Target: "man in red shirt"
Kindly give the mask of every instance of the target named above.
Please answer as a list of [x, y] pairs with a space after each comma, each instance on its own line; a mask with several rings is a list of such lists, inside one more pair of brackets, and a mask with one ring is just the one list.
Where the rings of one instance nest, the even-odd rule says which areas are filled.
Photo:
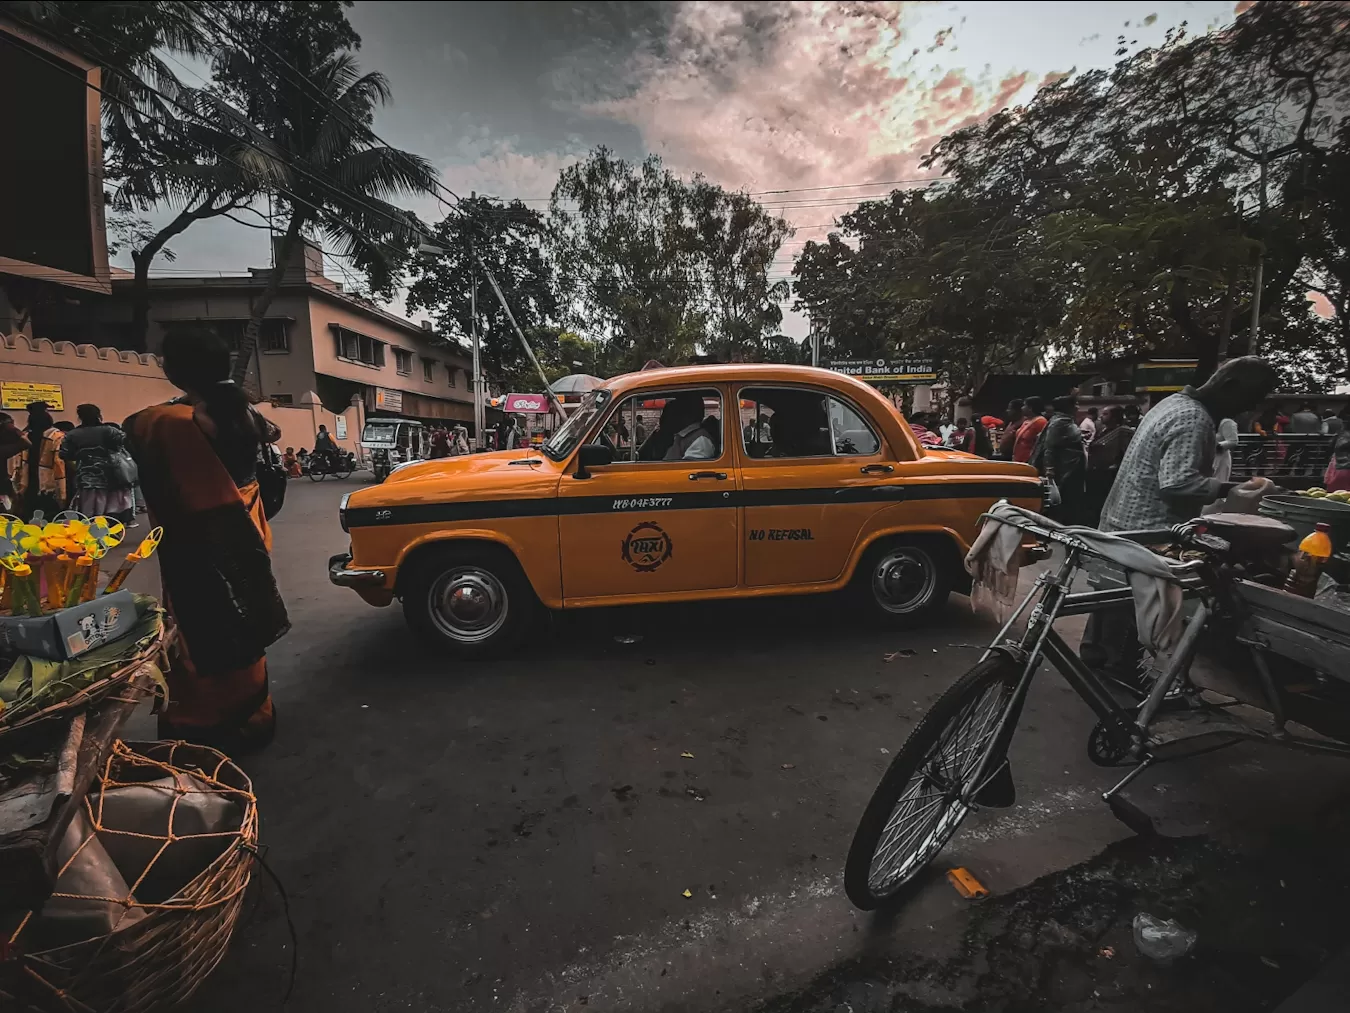
[[1045, 401], [1037, 395], [1024, 400], [1024, 414], [1025, 420], [1018, 429], [1013, 448], [1013, 461], [1024, 463], [1029, 461], [1037, 441], [1048, 421], [1044, 415]]

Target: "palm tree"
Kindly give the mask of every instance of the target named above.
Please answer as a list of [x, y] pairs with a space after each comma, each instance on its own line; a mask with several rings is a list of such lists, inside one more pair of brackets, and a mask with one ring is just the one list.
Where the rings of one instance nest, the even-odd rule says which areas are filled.
[[[216, 80], [223, 86], [219, 102], [235, 97], [255, 131], [250, 140], [256, 172], [266, 175], [287, 222], [266, 286], [254, 303], [233, 370], [235, 383], [245, 383], [263, 318], [280, 290], [286, 266], [307, 230], [318, 230], [333, 254], [347, 258], [369, 278], [373, 291], [388, 291], [417, 240], [419, 224], [413, 215], [387, 202], [391, 196], [434, 193], [436, 170], [425, 158], [384, 145], [371, 129], [375, 108], [390, 99], [389, 82], [379, 73], [361, 73], [350, 49], [314, 47], [313, 38], [272, 24], [259, 44], [226, 49], [215, 57]], [[259, 5], [283, 15], [288, 5]], [[252, 35], [263, 28], [255, 23]]]

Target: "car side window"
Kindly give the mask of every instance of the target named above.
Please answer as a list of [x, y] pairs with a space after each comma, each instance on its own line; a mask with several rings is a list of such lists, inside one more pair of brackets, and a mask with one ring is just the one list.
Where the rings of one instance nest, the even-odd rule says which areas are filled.
[[749, 458], [793, 458], [870, 455], [879, 452], [881, 442], [871, 427], [853, 407], [838, 399], [820, 392], [797, 388], [756, 387], [741, 389], [740, 394], [742, 446]]
[[854, 455], [867, 456], [875, 454], [880, 450], [880, 439], [854, 407], [833, 397], [829, 399], [829, 414], [834, 453], [838, 455]]
[[596, 441], [607, 442], [615, 451], [615, 462], [636, 462], [714, 460], [722, 457], [724, 447], [722, 398], [717, 388], [646, 392], [625, 399], [608, 418]]

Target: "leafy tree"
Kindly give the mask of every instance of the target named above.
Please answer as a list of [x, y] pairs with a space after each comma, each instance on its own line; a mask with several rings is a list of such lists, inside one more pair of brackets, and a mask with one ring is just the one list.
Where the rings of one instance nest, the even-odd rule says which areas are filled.
[[601, 146], [584, 161], [564, 169], [552, 193], [549, 215], [550, 251], [571, 292], [563, 307], [564, 318], [599, 332], [598, 339], [605, 348], [606, 372], [622, 372], [638, 368], [652, 357], [669, 364], [689, 357], [703, 331], [704, 319], [698, 297], [699, 279], [688, 228], [688, 194], [683, 184], [652, 155], [636, 167]]
[[407, 301], [409, 309], [431, 311], [439, 331], [467, 349], [471, 346], [473, 293], [476, 297], [482, 366], [489, 385], [499, 390], [537, 390], [539, 379], [521, 348], [519, 340], [475, 258], [475, 253], [493, 272], [542, 365], [556, 372], [566, 358], [569, 367], [556, 375], [573, 372], [570, 361], [586, 357], [594, 367], [594, 349], [583, 349], [575, 335], [566, 335], [553, 326], [558, 310], [553, 267], [542, 251], [544, 215], [516, 200], [507, 205], [486, 196], [464, 200], [433, 229], [430, 242], [446, 252], [412, 262]]
[[638, 369], [651, 358], [669, 364], [687, 361], [699, 351], [724, 358], [771, 358], [789, 351], [777, 333], [786, 286], [769, 282], [769, 269], [790, 227], [744, 194], [732, 194], [698, 176], [687, 182], [672, 174], [655, 155], [634, 166], [601, 146], [584, 161], [564, 169], [553, 192], [549, 215], [549, 249], [569, 292], [560, 309], [565, 320], [596, 333], [606, 374]]
[[1307, 378], [1309, 366], [1337, 347], [1334, 373], [1346, 372], [1350, 332], [1332, 346], [1327, 323], [1309, 312], [1303, 294], [1313, 286], [1335, 303], [1344, 288], [1335, 268], [1345, 263], [1345, 232], [1336, 225], [1347, 165], [1336, 162], [1350, 90], [1350, 23], [1346, 5], [1266, 2], [1245, 11], [1230, 28], [1194, 39], [1174, 31], [1161, 47], [1124, 57], [1111, 71], [1094, 71], [1044, 86], [1031, 102], [946, 136], [925, 162], [953, 179], [918, 196], [895, 196], [844, 218], [841, 238], [807, 246], [797, 265], [797, 303], [825, 319], [832, 338], [860, 351], [911, 350], [923, 339], [947, 362], [978, 373], [1042, 350], [1063, 361], [1102, 364], [1133, 355], [1194, 355], [1204, 377], [1225, 352], [1243, 352], [1259, 273], [1262, 349], [1277, 349]]
[[780, 359], [786, 351], [777, 332], [782, 320], [781, 304], [790, 290], [786, 281], [769, 282], [769, 273], [782, 242], [793, 233], [785, 220], [773, 217], [762, 206], [744, 193], [731, 193], [698, 177], [688, 188], [692, 231], [698, 258], [707, 320], [703, 351], [725, 362], [733, 359], [769, 361]]
[[976, 388], [988, 373], [1034, 364], [1039, 334], [1062, 314], [1062, 305], [1046, 275], [1053, 270], [1028, 243], [1024, 232], [994, 204], [971, 198], [958, 187], [947, 190], [895, 192], [888, 199], [866, 202], [842, 218], [840, 233], [831, 235], [825, 243], [808, 243], [795, 267], [797, 305], [826, 329], [825, 350], [839, 357], [867, 357], [903, 354], [934, 357], [950, 383], [963, 390]]
[[280, 289], [287, 264], [309, 228], [325, 236], [334, 255], [346, 257], [367, 275], [374, 291], [389, 294], [420, 233], [415, 217], [387, 202], [399, 194], [433, 194], [437, 172], [425, 158], [383, 145], [371, 129], [375, 110], [390, 98], [389, 82], [379, 73], [361, 73], [350, 49], [358, 40], [337, 2], [306, 3], [229, 5], [231, 28], [213, 63], [220, 107], [238, 108], [252, 129], [248, 138], [255, 171], [264, 176], [288, 223], [276, 251], [276, 264], [253, 305], [234, 367], [235, 382], [245, 382], [262, 320]]

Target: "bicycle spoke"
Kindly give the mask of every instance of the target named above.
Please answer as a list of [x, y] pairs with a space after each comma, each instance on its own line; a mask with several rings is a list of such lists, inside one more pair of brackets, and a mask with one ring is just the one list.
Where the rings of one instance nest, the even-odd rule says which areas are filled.
[[[917, 820], [909, 827], [908, 832], [901, 834], [888, 829], [887, 833], [883, 834], [882, 843], [874, 860], [874, 867], [879, 864], [883, 869], [894, 855], [898, 853], [901, 847], [909, 843], [914, 837], [914, 832], [926, 826], [932, 820]], [[910, 814], [910, 818], [921, 816], [932, 811], [942, 804], [942, 800], [938, 800]]]
[[874, 849], [868, 875], [872, 888], [883, 892], [927, 863], [966, 814], [967, 807], [960, 797], [980, 762], [1010, 701], [1012, 688], [1006, 681], [989, 685], [976, 699], [967, 702], [946, 726], [894, 804]]

